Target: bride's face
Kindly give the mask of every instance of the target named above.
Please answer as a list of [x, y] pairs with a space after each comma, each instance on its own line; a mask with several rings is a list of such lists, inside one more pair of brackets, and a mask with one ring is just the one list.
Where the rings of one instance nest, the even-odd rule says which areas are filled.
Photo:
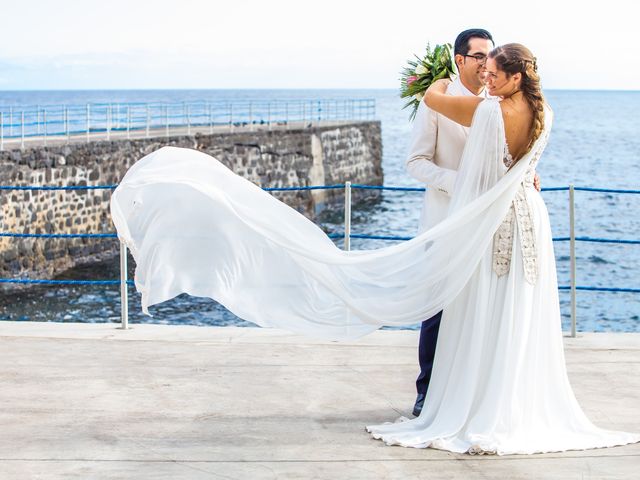
[[497, 97], [509, 97], [515, 92], [519, 90], [519, 85], [521, 77], [519, 73], [509, 76], [503, 71], [499, 69], [494, 58], [488, 58], [486, 64], [485, 81], [487, 89], [489, 95]]

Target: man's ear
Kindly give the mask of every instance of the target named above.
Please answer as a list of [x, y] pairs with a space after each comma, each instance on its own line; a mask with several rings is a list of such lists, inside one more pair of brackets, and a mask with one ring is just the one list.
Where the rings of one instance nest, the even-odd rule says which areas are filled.
[[456, 54], [454, 57], [455, 62], [458, 69], [459, 72], [461, 69], [461, 67], [464, 63], [464, 56], [460, 54]]

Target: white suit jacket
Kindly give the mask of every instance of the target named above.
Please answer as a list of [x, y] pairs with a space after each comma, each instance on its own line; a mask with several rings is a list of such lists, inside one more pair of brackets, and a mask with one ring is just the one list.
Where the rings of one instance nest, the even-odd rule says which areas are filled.
[[[410, 148], [406, 164], [407, 171], [412, 177], [424, 183], [427, 188], [424, 198], [419, 231], [423, 231], [443, 220], [447, 215], [450, 198], [454, 188], [457, 172], [469, 130], [427, 107], [425, 103], [421, 101], [415, 117]], [[447, 87], [447, 93], [451, 95], [474, 95], [461, 82], [458, 77]], [[480, 95], [485, 96], [484, 90]]]

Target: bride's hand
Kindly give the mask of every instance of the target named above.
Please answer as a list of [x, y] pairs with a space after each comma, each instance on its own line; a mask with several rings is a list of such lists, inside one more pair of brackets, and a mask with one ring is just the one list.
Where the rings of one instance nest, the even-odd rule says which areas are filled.
[[440, 79], [432, 83], [424, 93], [423, 100], [426, 105], [431, 108], [430, 102], [434, 97], [438, 97], [446, 95], [446, 91], [448, 86], [451, 82], [451, 80], [447, 78], [443, 79]]
[[431, 84], [427, 91], [431, 90], [432, 92], [441, 93], [443, 94], [446, 93], [447, 87], [453, 82], [448, 78], [443, 78], [445, 79], [440, 79], [435, 82]]

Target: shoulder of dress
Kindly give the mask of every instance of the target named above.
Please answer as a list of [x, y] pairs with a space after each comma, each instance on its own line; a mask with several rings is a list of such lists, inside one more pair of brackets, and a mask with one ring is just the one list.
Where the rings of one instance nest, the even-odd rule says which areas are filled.
[[476, 107], [480, 110], [488, 112], [495, 111], [501, 111], [500, 101], [498, 99], [494, 98], [486, 98]]
[[545, 122], [549, 122], [549, 124], [551, 124], [553, 120], [554, 116], [554, 113], [552, 109], [549, 104], [545, 102], [544, 107], [545, 118]]

